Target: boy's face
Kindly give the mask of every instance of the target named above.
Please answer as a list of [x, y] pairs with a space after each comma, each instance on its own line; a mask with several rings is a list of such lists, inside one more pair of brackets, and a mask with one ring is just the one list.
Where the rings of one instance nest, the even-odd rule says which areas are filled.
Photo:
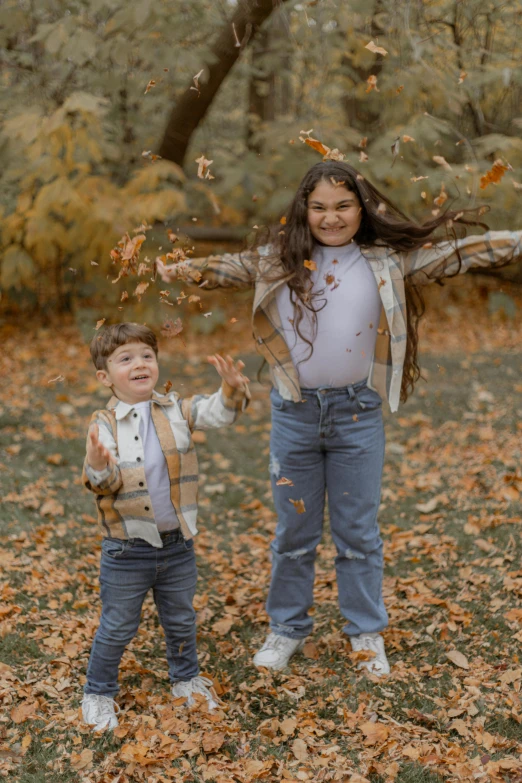
[[139, 342], [132, 342], [118, 347], [107, 359], [107, 370], [98, 370], [96, 374], [99, 381], [104, 385], [112, 388], [114, 394], [122, 401], [131, 404], [149, 400], [158, 380], [159, 370], [156, 355], [153, 349], [145, 343]]

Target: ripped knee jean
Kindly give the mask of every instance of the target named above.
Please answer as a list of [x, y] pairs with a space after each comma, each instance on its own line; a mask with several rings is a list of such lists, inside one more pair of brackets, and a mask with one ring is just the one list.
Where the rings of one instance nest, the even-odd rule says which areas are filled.
[[336, 549], [335, 565], [341, 613], [347, 621], [345, 632], [350, 635], [380, 631], [388, 624], [382, 596], [383, 553], [377, 518], [384, 454], [384, 433], [379, 395], [362, 382], [342, 389], [302, 390], [303, 402], [295, 403], [282, 399], [276, 390], [272, 389], [272, 426], [269, 469], [278, 521], [274, 540], [271, 545], [272, 573], [267, 605], [272, 631], [291, 638], [303, 638], [311, 632], [313, 623], [309, 610], [313, 602], [314, 565], [317, 546], [322, 536], [325, 501], [328, 496], [331, 532]]

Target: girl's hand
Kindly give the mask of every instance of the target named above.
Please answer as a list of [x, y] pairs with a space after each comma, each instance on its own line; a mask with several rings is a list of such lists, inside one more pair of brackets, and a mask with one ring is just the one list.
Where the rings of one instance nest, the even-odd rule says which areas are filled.
[[240, 372], [245, 367], [244, 363], [240, 360], [235, 363], [229, 355], [225, 359], [218, 354], [215, 355], [207, 357], [208, 361], [214, 366], [218, 373], [231, 387], [241, 389], [249, 382], [249, 379]]
[[180, 266], [180, 264], [165, 265], [160, 259], [156, 260], [156, 265], [157, 271], [161, 278], [164, 283], [169, 283], [177, 279]]
[[92, 469], [98, 471], [104, 470], [108, 465], [116, 463], [114, 456], [109, 451], [99, 440], [99, 428], [97, 424], [93, 424], [89, 431], [87, 442], [87, 462]]

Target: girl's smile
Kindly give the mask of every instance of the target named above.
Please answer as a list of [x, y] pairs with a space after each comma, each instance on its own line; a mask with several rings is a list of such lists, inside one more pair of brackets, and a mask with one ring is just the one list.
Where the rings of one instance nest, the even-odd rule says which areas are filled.
[[308, 223], [313, 237], [322, 244], [332, 246], [342, 246], [351, 242], [360, 227], [362, 209], [357, 195], [342, 185], [335, 185], [322, 179], [308, 197]]

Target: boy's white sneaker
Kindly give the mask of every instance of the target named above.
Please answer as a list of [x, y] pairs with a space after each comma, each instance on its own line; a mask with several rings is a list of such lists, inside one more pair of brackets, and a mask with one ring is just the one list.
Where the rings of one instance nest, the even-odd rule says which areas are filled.
[[370, 660], [358, 662], [357, 669], [366, 669], [371, 673], [380, 676], [385, 675], [390, 673], [390, 666], [385, 651], [383, 637], [378, 633], [367, 633], [349, 637], [353, 651], [372, 651], [376, 655]]
[[275, 633], [270, 633], [262, 647], [256, 654], [253, 659], [254, 664], [259, 667], [263, 667], [275, 670], [279, 670], [283, 669], [288, 665], [290, 658], [304, 646], [305, 639], [294, 639], [279, 635]]
[[217, 699], [218, 698], [213, 689], [213, 681], [202, 676], [198, 676], [188, 681], [179, 681], [172, 686], [172, 693], [175, 698], [186, 698], [186, 706], [192, 706], [195, 702], [193, 695], [195, 693], [202, 694], [205, 698], [208, 704], [209, 711], [213, 710], [219, 707]]
[[118, 726], [117, 714], [120, 710], [112, 697], [103, 695], [91, 694], [85, 694], [82, 703], [82, 713], [84, 722], [93, 727], [93, 731], [97, 732], [107, 729], [111, 730]]

